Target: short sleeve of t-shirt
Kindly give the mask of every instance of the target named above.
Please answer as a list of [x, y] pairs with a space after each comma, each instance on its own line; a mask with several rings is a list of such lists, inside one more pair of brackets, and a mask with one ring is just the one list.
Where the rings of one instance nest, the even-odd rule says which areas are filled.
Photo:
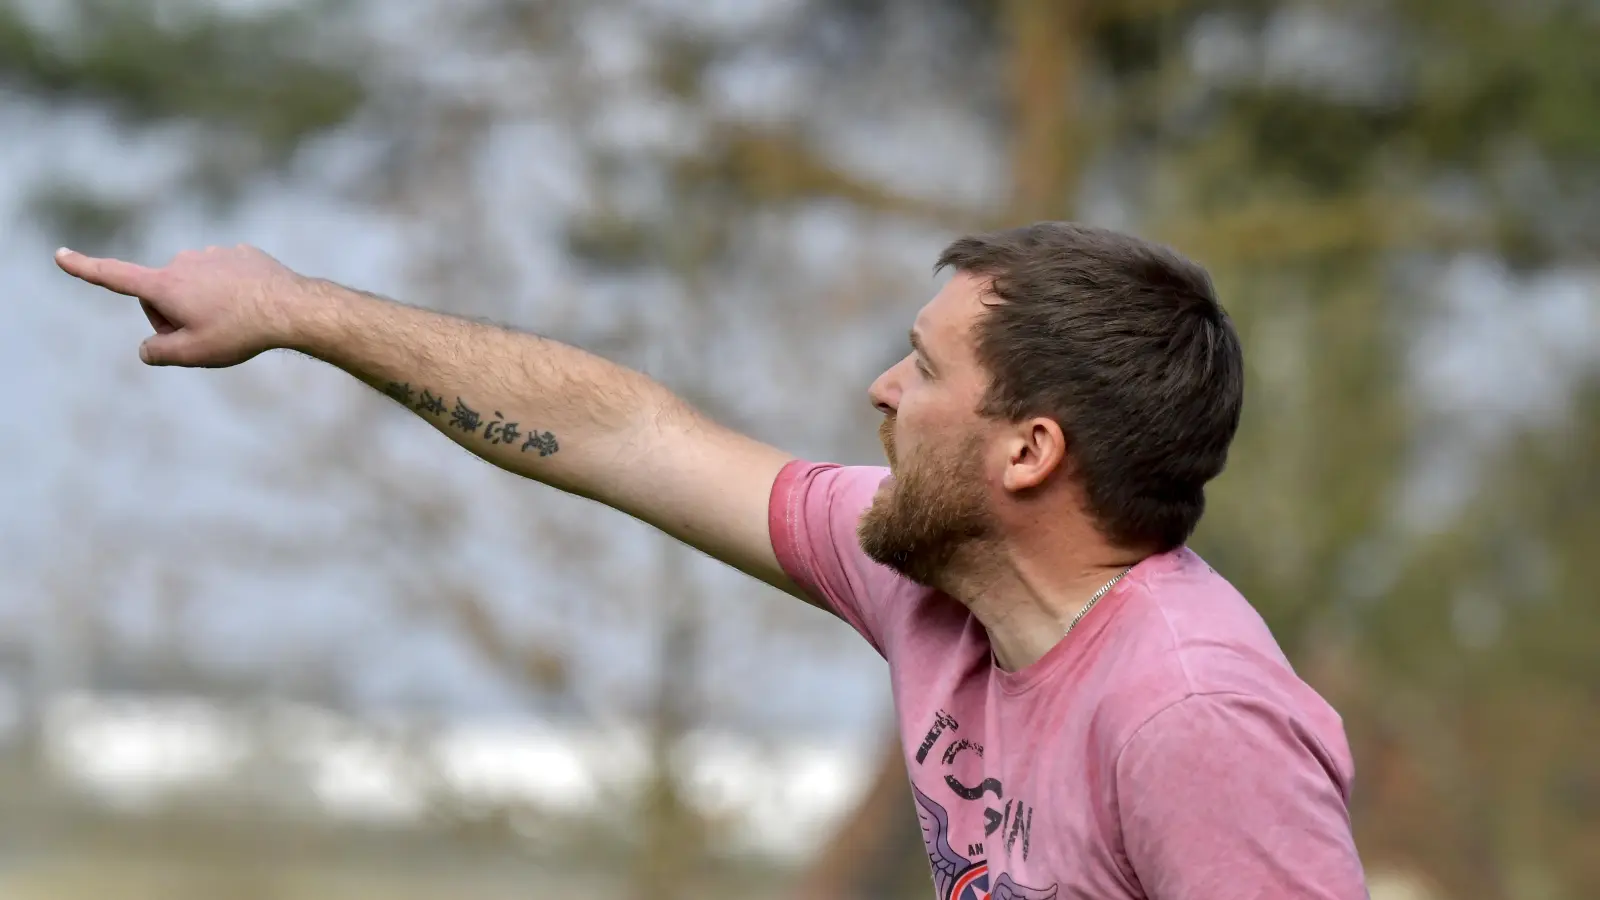
[[859, 545], [856, 526], [889, 470], [881, 467], [852, 467], [796, 461], [785, 467], [774, 484], [769, 507], [770, 532], [776, 557], [788, 576], [810, 595], [847, 622], [887, 659], [893, 624], [885, 620], [886, 599], [903, 581], [898, 574], [866, 557]]
[[1340, 741], [1332, 753], [1317, 735], [1318, 725], [1255, 695], [1219, 693], [1192, 695], [1164, 709], [1138, 729], [1113, 765], [1126, 854], [1148, 897], [1257, 900], [1291, 897], [1309, 900], [1366, 900], [1365, 880], [1348, 819], [1349, 751]]

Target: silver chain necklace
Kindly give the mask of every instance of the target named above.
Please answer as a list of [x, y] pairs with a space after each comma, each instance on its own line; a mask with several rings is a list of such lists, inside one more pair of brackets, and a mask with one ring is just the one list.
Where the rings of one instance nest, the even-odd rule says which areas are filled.
[[1063, 633], [1064, 638], [1079, 622], [1096, 604], [1103, 597], [1130, 572], [1133, 566], [1129, 566], [1120, 572], [1098, 590], [1087, 602], [1073, 618]]

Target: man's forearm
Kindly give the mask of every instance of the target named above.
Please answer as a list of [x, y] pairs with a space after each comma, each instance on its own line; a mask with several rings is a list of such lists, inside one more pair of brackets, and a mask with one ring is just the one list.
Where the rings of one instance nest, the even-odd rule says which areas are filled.
[[244, 246], [181, 254], [160, 270], [62, 251], [55, 258], [66, 273], [139, 300], [156, 333], [140, 344], [140, 358], [148, 365], [204, 368], [237, 366], [272, 348], [291, 348], [333, 364], [392, 397], [469, 451], [508, 470], [606, 504], [776, 587], [803, 596], [779, 563], [770, 536], [770, 497], [781, 473], [793, 460], [787, 453], [710, 422], [649, 377], [561, 343], [405, 306], [297, 274], [258, 249]]
[[341, 368], [399, 402], [466, 449], [503, 468], [596, 500], [601, 478], [617, 476], [617, 467], [644, 448], [636, 446], [651, 429], [666, 423], [686, 424], [695, 414], [663, 386], [647, 376], [559, 342], [401, 305], [323, 281], [310, 283], [316, 296], [294, 327], [294, 348]]

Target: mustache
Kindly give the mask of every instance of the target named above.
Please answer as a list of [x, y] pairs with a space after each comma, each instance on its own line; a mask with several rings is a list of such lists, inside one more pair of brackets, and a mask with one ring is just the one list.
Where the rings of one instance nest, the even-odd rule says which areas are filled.
[[884, 449], [887, 459], [892, 466], [895, 461], [895, 436], [894, 432], [895, 420], [893, 416], [886, 416], [880, 424], [879, 429], [879, 437]]

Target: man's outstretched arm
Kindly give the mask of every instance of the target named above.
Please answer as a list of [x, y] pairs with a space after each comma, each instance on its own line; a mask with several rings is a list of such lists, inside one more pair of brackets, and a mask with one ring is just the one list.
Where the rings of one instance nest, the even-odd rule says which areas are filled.
[[268, 349], [292, 348], [332, 364], [387, 394], [465, 448], [501, 468], [619, 509], [763, 581], [802, 597], [777, 563], [768, 531], [768, 503], [773, 483], [790, 456], [712, 422], [650, 377], [558, 342], [405, 306], [294, 273], [259, 251], [242, 247], [182, 254], [165, 268], [155, 269], [68, 253], [57, 254], [60, 267], [83, 280], [139, 299], [156, 332], [141, 348], [141, 359], [152, 365], [219, 367], [239, 364]]

